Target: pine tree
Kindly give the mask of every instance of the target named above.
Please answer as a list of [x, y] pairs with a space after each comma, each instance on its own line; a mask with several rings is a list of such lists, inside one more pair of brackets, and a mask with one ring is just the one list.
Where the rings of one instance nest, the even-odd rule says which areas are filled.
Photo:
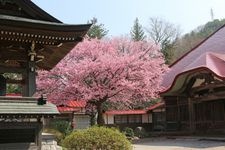
[[134, 22], [134, 24], [130, 33], [133, 40], [136, 41], [141, 41], [145, 39], [146, 37], [141, 25], [139, 22], [138, 18], [136, 18]]
[[104, 28], [104, 25], [102, 24], [97, 24], [97, 18], [94, 18], [91, 20], [87, 22], [92, 24], [92, 25], [87, 34], [90, 38], [95, 38], [100, 39], [107, 35], [108, 34], [108, 30]]

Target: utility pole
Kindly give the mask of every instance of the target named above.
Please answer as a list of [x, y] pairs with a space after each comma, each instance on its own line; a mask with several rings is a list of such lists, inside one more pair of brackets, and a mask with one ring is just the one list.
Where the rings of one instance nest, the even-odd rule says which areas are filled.
[[212, 7], [210, 10], [211, 19], [213, 22], [214, 18], [214, 13]]

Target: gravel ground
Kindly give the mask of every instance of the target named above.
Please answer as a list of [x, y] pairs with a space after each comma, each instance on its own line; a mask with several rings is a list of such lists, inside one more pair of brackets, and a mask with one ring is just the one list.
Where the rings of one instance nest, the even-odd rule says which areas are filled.
[[167, 138], [163, 137], [165, 138], [151, 138], [139, 140], [136, 144], [133, 144], [134, 150], [225, 150], [225, 141], [215, 140], [201, 140], [202, 138], [191, 137], [173, 138]]

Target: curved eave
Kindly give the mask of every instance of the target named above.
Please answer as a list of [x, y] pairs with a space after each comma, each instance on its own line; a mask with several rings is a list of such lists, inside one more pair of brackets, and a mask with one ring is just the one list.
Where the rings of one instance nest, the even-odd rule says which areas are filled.
[[19, 4], [19, 6], [23, 8], [24, 10], [28, 11], [28, 13], [33, 15], [35, 17], [43, 19], [41, 20], [46, 20], [54, 22], [61, 22], [61, 21], [52, 16], [39, 7], [34, 3], [30, 0], [16, 0], [15, 2]]
[[36, 64], [40, 68], [48, 70], [52, 69], [69, 51], [73, 49], [76, 44], [81, 41], [87, 32], [91, 25], [92, 24], [76, 25], [71, 25], [60, 23], [52, 23], [52, 22], [36, 20], [18, 17], [8, 16], [4, 15], [0, 15], [0, 40], [4, 42], [12, 42], [26, 44], [30, 44], [33, 42], [39, 45], [39, 47], [43, 47], [44, 49], [36, 51], [38, 55], [44, 56], [44, 60]]
[[25, 18], [12, 16], [2, 15], [0, 15], [0, 25], [4, 25], [8, 26], [17, 27], [27, 28], [34, 29], [38, 29], [52, 31], [60, 31], [67, 32], [86, 31], [90, 28], [91, 24], [77, 24], [79, 25], [68, 24], [52, 22], [37, 20]]
[[174, 80], [173, 80], [172, 84], [163, 91], [160, 92], [160, 95], [163, 96], [164, 96], [176, 93], [184, 86], [185, 81], [186, 81], [188, 76], [191, 75], [196, 72], [206, 71], [210, 72], [219, 78], [223, 80], [225, 80], [225, 76], [224, 76], [220, 74], [218, 74], [209, 68], [208, 68], [204, 66], [196, 68], [195, 68], [191, 70], [188, 70], [184, 72], [182, 72], [176, 75]]
[[[180, 83], [178, 79], [182, 78], [185, 74], [190, 73], [196, 72], [202, 70], [206, 70], [212, 73], [219, 78], [224, 78], [225, 76], [225, 70], [222, 68], [225, 68], [225, 54], [221, 53], [206, 52], [199, 56], [196, 56], [196, 58], [186, 66], [184, 68], [180, 69], [180, 72], [176, 73], [176, 74], [172, 80], [170, 80], [171, 84], [168, 84], [166, 90], [160, 93], [167, 93], [173, 89], [180, 87], [177, 85], [184, 85]], [[169, 72], [169, 73], [166, 77], [165, 75], [165, 79], [169, 79], [170, 76], [171, 78], [171, 72]], [[170, 70], [173, 71], [173, 68]], [[185, 78], [182, 80], [186, 80]]]

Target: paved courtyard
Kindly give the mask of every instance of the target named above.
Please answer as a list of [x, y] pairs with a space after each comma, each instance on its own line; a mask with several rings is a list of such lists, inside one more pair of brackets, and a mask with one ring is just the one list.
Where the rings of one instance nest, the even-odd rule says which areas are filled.
[[185, 137], [173, 138], [169, 138], [163, 137], [165, 138], [152, 138], [144, 139], [139, 141], [135, 144], [132, 146], [134, 146], [134, 150], [225, 150], [225, 141], [222, 141], [225, 139], [214, 139], [216, 138], [210, 139], [194, 137]]

